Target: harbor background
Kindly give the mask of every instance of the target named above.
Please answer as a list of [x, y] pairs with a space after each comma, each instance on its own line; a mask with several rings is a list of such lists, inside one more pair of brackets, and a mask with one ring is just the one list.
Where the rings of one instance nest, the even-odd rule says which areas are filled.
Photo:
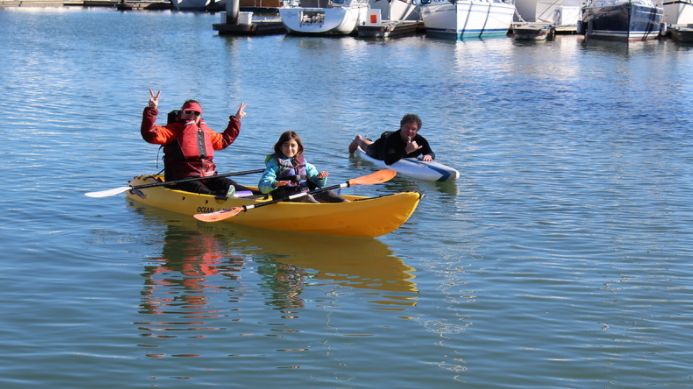
[[[586, 42], [579, 36], [558, 36], [554, 42], [520, 43], [504, 38], [458, 42], [413, 37], [390, 41], [279, 36], [226, 38], [212, 32], [217, 15], [173, 13], [121, 13], [110, 9], [7, 9], [0, 12], [0, 35], [5, 43], [0, 69], [4, 193], [0, 221], [3, 317], [0, 323], [0, 387], [95, 387], [107, 384], [122, 387], [329, 387], [678, 388], [691, 386], [693, 311], [693, 167], [692, 48], [667, 40], [642, 43]], [[443, 186], [398, 178], [387, 185], [349, 189], [350, 193], [374, 195], [404, 190], [422, 191], [426, 196], [409, 222], [396, 232], [375, 240], [335, 240], [197, 223], [185, 217], [133, 207], [122, 196], [99, 200], [83, 197], [84, 192], [122, 186], [131, 176], [161, 170], [157, 146], [146, 144], [139, 136], [140, 115], [150, 88], [162, 89], [161, 111], [178, 108], [187, 97], [201, 100], [209, 126], [220, 130], [241, 101], [249, 104], [239, 140], [214, 157], [221, 171], [257, 169], [283, 129], [294, 129], [303, 137], [309, 161], [330, 172], [332, 184], [372, 171], [348, 156], [345, 149], [356, 132], [373, 137], [396, 126], [403, 113], [416, 112], [423, 118], [423, 130], [442, 162], [460, 169], [460, 181]], [[258, 177], [244, 177], [239, 182], [253, 184]]]

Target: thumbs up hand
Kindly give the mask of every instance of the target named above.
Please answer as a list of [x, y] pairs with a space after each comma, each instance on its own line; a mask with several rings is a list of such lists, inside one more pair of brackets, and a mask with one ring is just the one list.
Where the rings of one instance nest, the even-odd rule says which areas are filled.
[[412, 141], [412, 137], [408, 137], [408, 141], [405, 148], [405, 152], [408, 154], [410, 154], [422, 148], [422, 146], [419, 146], [416, 141]]

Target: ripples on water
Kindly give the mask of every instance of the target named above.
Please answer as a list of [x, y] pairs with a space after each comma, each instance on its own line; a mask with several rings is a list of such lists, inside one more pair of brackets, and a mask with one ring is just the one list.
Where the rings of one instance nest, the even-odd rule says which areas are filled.
[[[168, 13], [37, 9], [0, 11], [0, 36], [6, 37], [0, 69], [4, 163], [0, 167], [6, 185], [1, 220], [4, 317], [0, 372], [2, 386], [94, 387], [109, 382], [151, 387], [276, 385], [302, 387], [686, 387], [690, 385], [691, 273], [691, 189], [691, 48], [666, 41], [625, 46], [564, 36], [551, 43], [522, 44], [506, 39], [452, 42], [415, 37], [386, 42], [294, 37], [220, 38], [210, 28], [219, 16]], [[98, 200], [83, 198], [82, 192], [120, 186], [132, 175], [158, 170], [156, 148], [141, 141], [137, 129], [149, 86], [162, 91], [162, 110], [175, 109], [187, 97], [202, 100], [208, 123], [218, 130], [242, 100], [250, 104], [241, 135], [233, 146], [215, 157], [222, 170], [256, 169], [283, 129], [293, 128], [303, 135], [311, 162], [330, 171], [334, 183], [362, 174], [370, 169], [346, 156], [346, 145], [356, 132], [371, 136], [395, 126], [405, 111], [422, 115], [425, 133], [443, 161], [461, 170], [462, 178], [454, 184], [428, 184], [400, 178], [381, 186], [349, 189], [361, 195], [414, 189], [427, 194], [411, 220], [395, 233], [376, 240], [335, 240], [206, 225], [179, 216], [130, 206], [120, 197]]]

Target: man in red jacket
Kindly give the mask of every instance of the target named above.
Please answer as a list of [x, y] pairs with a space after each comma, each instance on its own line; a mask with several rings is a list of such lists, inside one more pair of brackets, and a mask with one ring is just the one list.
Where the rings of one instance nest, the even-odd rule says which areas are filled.
[[193, 177], [210, 177], [203, 180], [182, 183], [174, 186], [178, 189], [197, 193], [210, 194], [223, 197], [237, 189], [247, 189], [238, 185], [234, 181], [224, 177], [214, 177], [217, 173], [215, 165], [213, 161], [214, 151], [224, 149], [234, 142], [240, 131], [240, 121], [246, 115], [245, 111], [246, 103], [241, 103], [235, 115], [229, 117], [229, 123], [223, 133], [217, 133], [208, 127], [202, 117], [202, 106], [195, 100], [188, 100], [182, 106], [177, 120], [164, 126], [155, 124], [158, 113], [159, 90], [155, 95], [150, 88], [148, 106], [144, 108], [141, 129], [141, 134], [144, 140], [150, 143], [163, 145], [164, 151], [164, 158], [165, 180], [170, 181]]

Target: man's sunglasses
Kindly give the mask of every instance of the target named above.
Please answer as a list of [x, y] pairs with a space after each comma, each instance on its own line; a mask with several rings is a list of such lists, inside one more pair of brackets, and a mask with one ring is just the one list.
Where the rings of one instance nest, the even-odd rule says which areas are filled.
[[200, 116], [201, 113], [193, 110], [186, 110], [182, 112], [187, 115], [195, 114], [194, 115], [196, 116]]

